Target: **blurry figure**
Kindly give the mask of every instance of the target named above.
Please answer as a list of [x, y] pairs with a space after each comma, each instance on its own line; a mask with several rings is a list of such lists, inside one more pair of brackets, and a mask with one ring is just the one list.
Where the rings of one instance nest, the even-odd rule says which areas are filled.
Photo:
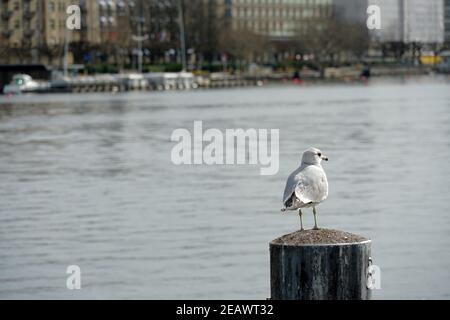
[[371, 72], [370, 67], [371, 66], [365, 65], [361, 72], [360, 77], [360, 78], [363, 82], [367, 82], [371, 76]]
[[301, 82], [301, 78], [300, 71], [297, 69], [294, 73], [293, 77], [292, 78], [293, 83], [296, 84], [300, 84]]

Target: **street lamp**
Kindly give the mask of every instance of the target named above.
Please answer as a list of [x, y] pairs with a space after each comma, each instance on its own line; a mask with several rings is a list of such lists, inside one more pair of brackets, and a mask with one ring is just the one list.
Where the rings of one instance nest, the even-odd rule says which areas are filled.
[[183, 9], [182, 4], [182, 0], [178, 0], [179, 21], [180, 27], [180, 36], [181, 52], [182, 70], [184, 73], [187, 69], [186, 50], [185, 32], [184, 25]]
[[138, 72], [142, 74], [143, 56], [143, 52], [142, 47], [143, 41], [145, 41], [149, 39], [149, 35], [148, 34], [144, 35], [142, 35], [142, 23], [144, 22], [144, 18], [143, 17], [139, 17], [138, 22], [138, 35], [133, 35], [132, 38], [134, 41], [138, 42]]

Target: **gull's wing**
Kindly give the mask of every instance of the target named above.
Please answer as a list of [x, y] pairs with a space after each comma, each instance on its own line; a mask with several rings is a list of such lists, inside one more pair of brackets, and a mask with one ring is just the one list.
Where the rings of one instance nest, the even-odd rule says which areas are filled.
[[297, 173], [299, 174], [294, 175], [288, 179], [285, 190], [284, 195], [284, 199], [283, 203], [286, 208], [289, 208], [293, 206], [298, 206], [298, 205], [302, 206], [305, 204], [312, 202], [310, 198], [309, 200], [308, 194], [311, 193], [310, 190], [311, 189], [307, 181], [301, 173]]
[[305, 169], [302, 167], [300, 167], [291, 173], [287, 180], [283, 196], [283, 204], [287, 205], [286, 204], [290, 199], [300, 184], [300, 188], [304, 188], [306, 182], [302, 172]]
[[295, 192], [296, 198], [305, 204], [312, 202], [322, 201], [325, 195], [325, 198], [327, 191], [324, 189], [328, 186], [322, 184], [320, 181], [324, 175], [323, 170], [314, 166], [308, 166], [303, 168], [300, 168], [293, 172], [289, 177], [285, 188], [283, 200], [283, 204], [287, 205], [286, 204], [290, 199]]
[[316, 202], [321, 202], [327, 197], [328, 193], [328, 185], [325, 173], [320, 166], [308, 166], [300, 173], [301, 177], [295, 189], [295, 194], [298, 199], [303, 203]]
[[287, 180], [283, 196], [283, 204], [286, 205], [286, 203], [291, 197], [294, 192], [297, 185], [299, 179], [298, 174], [299, 169], [298, 169], [293, 172], [290, 175]]
[[311, 185], [310, 185], [306, 179], [300, 179], [295, 189], [295, 194], [298, 199], [303, 203], [306, 204], [312, 202], [313, 202], [314, 196], [314, 190]]

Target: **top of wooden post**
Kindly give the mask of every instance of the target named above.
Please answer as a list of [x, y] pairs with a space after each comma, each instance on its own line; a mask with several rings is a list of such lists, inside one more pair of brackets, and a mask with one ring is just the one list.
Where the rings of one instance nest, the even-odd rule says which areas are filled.
[[274, 240], [269, 244], [273, 245], [294, 246], [305, 246], [328, 245], [337, 245], [350, 244], [370, 242], [370, 239], [362, 236], [338, 230], [330, 229], [320, 229], [318, 230], [299, 230], [289, 234], [284, 235]]

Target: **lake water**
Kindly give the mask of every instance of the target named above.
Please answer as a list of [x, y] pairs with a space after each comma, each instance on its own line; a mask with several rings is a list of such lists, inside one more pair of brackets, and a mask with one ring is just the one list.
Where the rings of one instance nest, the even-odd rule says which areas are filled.
[[[374, 299], [450, 298], [450, 164], [450, 85], [446, 78], [419, 78], [406, 81], [382, 81], [367, 85], [303, 86], [285, 86], [181, 92], [28, 96], [0, 99], [0, 299], [38, 298], [43, 299], [264, 299], [270, 296], [268, 243], [274, 238], [298, 229], [299, 223], [296, 213], [280, 214], [281, 197], [287, 175], [298, 166], [302, 151], [310, 146], [320, 147], [331, 160], [324, 164], [330, 186], [329, 199], [318, 207], [318, 225], [361, 234], [372, 238], [372, 260], [382, 269], [381, 289], [374, 292]], [[261, 176], [256, 165], [206, 166], [175, 166], [171, 160], [171, 151], [175, 143], [169, 140], [174, 129], [182, 128], [192, 129], [194, 120], [202, 120], [204, 128], [253, 128], [280, 129], [280, 169], [277, 175]], [[77, 264], [82, 269], [82, 290], [67, 290], [66, 285], [66, 267]], [[313, 227], [312, 213], [307, 209], [304, 220], [307, 227]]]

